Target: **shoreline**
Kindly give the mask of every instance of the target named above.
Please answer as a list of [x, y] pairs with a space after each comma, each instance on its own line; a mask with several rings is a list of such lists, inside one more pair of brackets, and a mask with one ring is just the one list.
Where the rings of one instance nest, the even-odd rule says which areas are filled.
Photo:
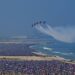
[[9, 60], [16, 61], [59, 61], [64, 63], [75, 64], [75, 61], [68, 60], [58, 56], [0, 56], [0, 60], [4, 60], [11, 61]]
[[[75, 60], [67, 59], [64, 58], [59, 56], [52, 56], [42, 55], [34, 53], [34, 55], [30, 56], [6, 56], [8, 55], [4, 56], [0, 56], [0, 60], [20, 60], [24, 61], [22, 60], [27, 61], [51, 61], [55, 60], [67, 63], [75, 64]], [[23, 43], [27, 45], [28, 47], [28, 48], [33, 49], [29, 47], [33, 45], [32, 44], [36, 45], [35, 44], [37, 43], [33, 42], [35, 43], [32, 42], [31, 44], [25, 42], [19, 41], [20, 42], [16, 41], [11, 41], [13, 42], [9, 41], [4, 42], [6, 41], [2, 42], [0, 42], [0, 44], [19, 44]]]

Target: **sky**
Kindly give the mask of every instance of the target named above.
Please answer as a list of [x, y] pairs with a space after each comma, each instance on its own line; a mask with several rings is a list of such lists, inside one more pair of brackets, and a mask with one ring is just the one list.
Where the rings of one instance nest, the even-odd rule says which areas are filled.
[[75, 0], [0, 0], [0, 36], [24, 36], [34, 34], [34, 29], [31, 27], [32, 23], [40, 20], [46, 20], [46, 22], [52, 26], [67, 26], [65, 25], [70, 26], [75, 25]]

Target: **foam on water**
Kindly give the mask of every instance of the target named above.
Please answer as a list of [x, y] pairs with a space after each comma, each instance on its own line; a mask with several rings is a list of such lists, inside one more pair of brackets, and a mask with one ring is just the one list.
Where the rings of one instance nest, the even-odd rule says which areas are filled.
[[58, 43], [54, 45], [36, 45], [30, 46], [36, 50], [36, 52], [40, 51], [41, 52], [48, 55], [58, 56], [62, 57], [66, 59], [71, 59], [75, 60], [75, 49], [74, 51], [75, 47], [71, 46], [72, 45], [68, 46], [63, 44], [58, 44]]
[[54, 51], [53, 53], [64, 55], [73, 55], [73, 53], [72, 52], [68, 53], [64, 52], [65, 53]]
[[53, 49], [52, 48], [44, 47], [42, 48], [45, 50], [47, 50], [52, 51]]
[[48, 55], [42, 52], [31, 52], [37, 55], [41, 55], [45, 56]]

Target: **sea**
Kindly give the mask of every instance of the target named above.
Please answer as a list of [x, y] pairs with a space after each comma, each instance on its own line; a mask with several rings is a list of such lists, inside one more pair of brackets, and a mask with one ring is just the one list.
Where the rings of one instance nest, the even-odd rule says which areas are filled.
[[33, 48], [37, 51], [36, 52], [43, 54], [45, 54], [49, 56], [58, 56], [62, 57], [66, 59], [70, 59], [75, 60], [75, 44], [73, 43], [74, 44], [61, 43], [57, 42], [59, 43], [55, 42], [54, 43], [46, 44], [39, 44], [31, 46]]
[[[56, 40], [51, 37], [52, 38], [48, 37], [45, 37], [45, 39], [46, 39], [48, 43], [46, 44], [42, 43], [40, 44], [37, 44], [30, 47], [34, 49], [35, 49], [38, 54], [44, 54], [50, 56], [59, 56], [64, 58], [67, 59], [75, 60], [75, 43], [69, 43], [63, 42]], [[43, 38], [45, 36], [42, 36], [42, 40]], [[49, 38], [49, 39], [48, 40], [48, 38]]]
[[[75, 60], [75, 43], [66, 43], [53, 40], [47, 39], [45, 41], [43, 40], [38, 43], [34, 44], [31, 43], [37, 42], [35, 38], [35, 40], [31, 39], [26, 39], [27, 41], [24, 41], [24, 42], [22, 41], [24, 43], [25, 42], [25, 44], [25, 45], [23, 44], [22, 43], [18, 45], [13, 45], [15, 44], [10, 45], [12, 44], [6, 45], [2, 44], [2, 46], [0, 43], [0, 54], [3, 55], [1, 54], [6, 55], [11, 55], [9, 54], [14, 55], [12, 54], [17, 55], [15, 54], [21, 55], [19, 54], [23, 55], [25, 55], [23, 54], [27, 52], [27, 54], [30, 53], [32, 55], [31, 53], [40, 54], [40, 55], [55, 56], [59, 56], [64, 58], [67, 59]], [[28, 49], [28, 44], [30, 44], [29, 47]], [[27, 46], [26, 46], [26, 42], [27, 42]]]

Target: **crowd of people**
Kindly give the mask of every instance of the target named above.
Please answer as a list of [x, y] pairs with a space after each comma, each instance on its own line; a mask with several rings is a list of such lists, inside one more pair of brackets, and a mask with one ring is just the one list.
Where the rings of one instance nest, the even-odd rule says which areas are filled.
[[75, 64], [72, 64], [59, 61], [53, 60], [55, 61], [26, 61], [20, 60], [22, 61], [14, 60], [16, 61], [10, 60], [0, 60], [0, 75], [75, 75]]

